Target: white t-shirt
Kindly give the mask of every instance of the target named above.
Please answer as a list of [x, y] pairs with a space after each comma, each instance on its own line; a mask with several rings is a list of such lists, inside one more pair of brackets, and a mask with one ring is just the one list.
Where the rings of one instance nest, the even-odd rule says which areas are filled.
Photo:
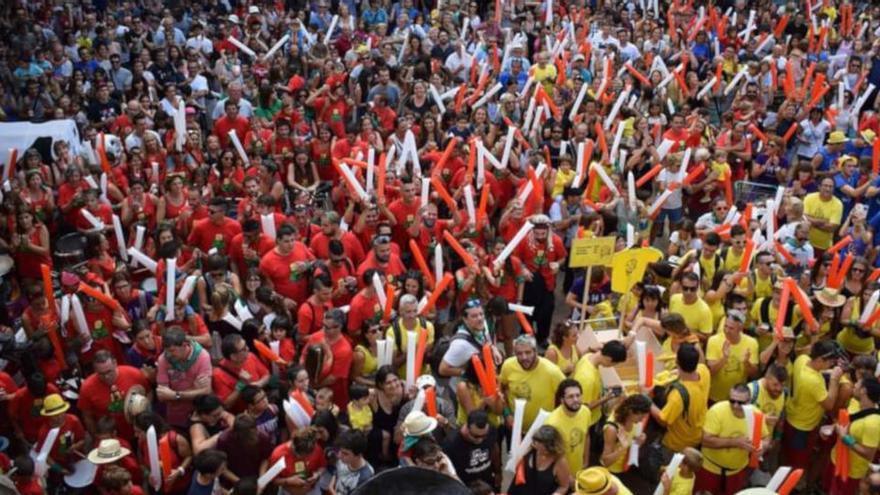
[[[681, 183], [685, 176], [683, 169], [673, 174], [664, 168], [658, 175], [657, 178], [658, 182], [662, 183], [661, 191], [665, 189], [673, 182]], [[662, 207], [662, 209], [677, 209], [682, 207], [682, 188], [679, 187], [667, 198]]]

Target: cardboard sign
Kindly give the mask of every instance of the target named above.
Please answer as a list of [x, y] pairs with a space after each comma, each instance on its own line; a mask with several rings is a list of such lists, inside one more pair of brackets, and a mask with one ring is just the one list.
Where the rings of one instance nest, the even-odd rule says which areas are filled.
[[576, 239], [572, 241], [570, 261], [569, 266], [573, 268], [602, 265], [608, 267], [612, 266], [612, 260], [614, 253], [616, 238], [612, 236], [606, 237], [597, 237]]
[[649, 247], [647, 248], [641, 248], [624, 250], [613, 255], [612, 272], [612, 291], [622, 294], [627, 293], [633, 285], [642, 280], [648, 264], [655, 262], [663, 258], [662, 253], [655, 248]]

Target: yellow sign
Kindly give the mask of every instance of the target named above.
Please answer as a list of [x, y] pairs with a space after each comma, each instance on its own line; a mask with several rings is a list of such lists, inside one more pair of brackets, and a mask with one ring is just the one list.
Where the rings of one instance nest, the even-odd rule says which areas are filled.
[[569, 266], [573, 268], [601, 265], [611, 267], [614, 253], [616, 238], [612, 236], [606, 237], [597, 237], [576, 239], [572, 241], [570, 261]]
[[648, 265], [657, 261], [663, 258], [662, 253], [654, 247], [629, 249], [613, 254], [611, 287], [613, 292], [624, 294], [628, 292], [634, 284], [642, 280]]

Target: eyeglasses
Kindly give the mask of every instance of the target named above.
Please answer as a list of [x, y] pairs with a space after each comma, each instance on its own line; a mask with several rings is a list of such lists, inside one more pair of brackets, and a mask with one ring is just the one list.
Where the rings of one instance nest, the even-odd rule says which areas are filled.
[[729, 403], [732, 405], [736, 406], [737, 405], [742, 406], [748, 403], [748, 401], [732, 399], [729, 399]]
[[685, 292], [697, 292], [698, 288], [697, 286], [687, 286], [683, 285], [681, 289]]

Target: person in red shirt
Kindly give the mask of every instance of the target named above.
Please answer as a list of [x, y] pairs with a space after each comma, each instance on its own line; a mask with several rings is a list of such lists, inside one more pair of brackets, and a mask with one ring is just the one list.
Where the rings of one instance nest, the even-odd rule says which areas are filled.
[[261, 192], [260, 187], [260, 182], [258, 176], [246, 176], [243, 180], [243, 184], [245, 197], [241, 198], [237, 207], [237, 219], [241, 222], [254, 218], [259, 219], [256, 208], [256, 204]]
[[312, 280], [312, 294], [303, 304], [299, 306], [297, 313], [298, 331], [303, 338], [320, 330], [323, 319], [324, 312], [333, 307], [332, 298], [332, 281], [329, 275], [323, 271], [315, 274]]
[[248, 120], [239, 114], [239, 108], [238, 104], [230, 99], [227, 99], [224, 104], [225, 115], [216, 120], [214, 124], [213, 132], [218, 138], [222, 147], [225, 148], [232, 146], [232, 141], [229, 133], [234, 130], [239, 140], [243, 142], [244, 138], [250, 127]]
[[[45, 398], [49, 395], [59, 393], [58, 388], [52, 383], [47, 381], [43, 373], [35, 372], [25, 377], [26, 386], [19, 389], [13, 395], [9, 396], [8, 410], [11, 424], [17, 436], [32, 444], [36, 442], [41, 428], [48, 422], [48, 418], [40, 414]], [[11, 388], [6, 388], [7, 394]]]
[[[83, 194], [85, 205], [79, 212], [76, 222], [77, 229], [81, 232], [93, 232], [97, 230], [105, 231], [111, 233], [113, 227], [112, 218], [113, 212], [109, 204], [99, 202], [96, 190], [86, 190]], [[102, 228], [96, 227], [86, 216], [86, 211], [103, 224]]]
[[[40, 478], [35, 475], [35, 464], [33, 459], [27, 455], [23, 455], [16, 458], [14, 462], [14, 472], [9, 475], [17, 490], [20, 495], [44, 495], [46, 492], [40, 482]], [[9, 473], [9, 466], [4, 466], [3, 470]]]
[[401, 179], [400, 194], [402, 195], [397, 199], [391, 202], [388, 209], [394, 217], [396, 222], [393, 228], [393, 239], [395, 243], [402, 246], [406, 246], [410, 237], [408, 231], [417, 221], [420, 204], [417, 197], [417, 185], [412, 178], [406, 177]]
[[225, 409], [235, 414], [245, 411], [246, 404], [240, 398], [240, 392], [248, 385], [263, 387], [271, 377], [268, 369], [254, 354], [250, 352], [244, 338], [239, 334], [234, 333], [225, 336], [222, 341], [221, 348], [223, 358], [213, 370], [212, 380], [214, 393], [223, 401]]
[[[271, 282], [275, 291], [290, 301], [301, 304], [308, 298], [308, 288], [307, 273], [311, 268], [314, 256], [310, 250], [301, 242], [296, 240], [296, 229], [291, 225], [285, 224], [278, 230], [276, 238], [276, 246], [264, 256], [260, 262], [260, 270]], [[288, 301], [287, 306], [293, 306]]]
[[86, 442], [87, 436], [85, 429], [77, 416], [71, 413], [67, 413], [70, 407], [69, 403], [60, 394], [51, 394], [46, 397], [39, 413], [48, 419], [40, 429], [35, 447], [36, 451], [40, 452], [43, 447], [43, 443], [47, 441], [49, 432], [58, 427], [59, 432], [50, 451], [46, 462], [51, 468], [50, 473], [60, 473], [69, 472], [74, 464], [82, 458], [82, 450]]
[[663, 136], [663, 140], [668, 140], [674, 143], [669, 151], [670, 154], [684, 150], [690, 134], [686, 126], [685, 118], [683, 114], [679, 113], [672, 117], [670, 129], [664, 132]]
[[219, 254], [225, 254], [233, 238], [241, 232], [241, 224], [226, 216], [226, 201], [220, 198], [215, 198], [210, 202], [209, 215], [207, 219], [196, 221], [188, 239], [188, 244], [192, 247], [199, 250], [203, 253], [209, 253], [212, 248], [216, 249]]
[[[325, 359], [319, 375], [316, 379], [315, 388], [329, 387], [333, 391], [334, 403], [341, 409], [347, 406], [348, 398], [350, 371], [353, 358], [353, 349], [348, 339], [343, 336], [342, 331], [346, 321], [345, 314], [341, 309], [333, 308], [324, 313], [322, 330], [309, 336], [305, 344], [305, 349], [315, 346], [323, 347], [325, 356], [332, 355], [332, 359]], [[302, 354], [304, 364], [309, 351]]]
[[348, 316], [347, 329], [347, 334], [353, 342], [358, 342], [361, 330], [365, 321], [378, 321], [382, 318], [384, 309], [380, 304], [372, 281], [375, 274], [378, 274], [384, 287], [384, 274], [381, 269], [369, 268], [359, 276], [363, 287], [351, 300]]
[[100, 495], [143, 495], [143, 488], [133, 484], [131, 473], [124, 468], [116, 465], [105, 466], [99, 479], [97, 475], [95, 480], [98, 484], [98, 491]]
[[311, 222], [312, 216], [311, 212], [308, 206], [304, 204], [296, 204], [294, 207], [294, 212], [291, 219], [297, 232], [297, 240], [301, 241], [307, 246], [311, 244], [311, 239], [318, 234], [321, 230], [319, 226]]
[[333, 292], [332, 296], [333, 306], [338, 307], [348, 305], [352, 297], [357, 290], [358, 284], [355, 265], [345, 254], [344, 247], [341, 241], [335, 240], [331, 240], [328, 245], [329, 261], [325, 268], [330, 275]]
[[376, 94], [373, 98], [371, 112], [378, 123], [378, 130], [385, 136], [391, 134], [395, 128], [395, 121], [397, 117], [397, 113], [387, 105], [387, 97], [383, 94]]
[[[358, 267], [357, 276], [363, 280], [362, 276], [369, 270], [374, 269], [381, 270], [386, 277], [393, 282], [404, 273], [406, 272], [406, 268], [400, 259], [399, 255], [395, 254], [392, 249], [391, 240], [390, 236], [382, 235], [377, 235], [372, 242], [373, 247], [362, 263]], [[371, 284], [371, 280], [367, 280], [364, 282], [367, 286]]]
[[120, 437], [130, 442], [134, 439], [134, 430], [124, 416], [124, 400], [129, 391], [138, 386], [150, 396], [151, 387], [145, 376], [139, 369], [125, 365], [118, 365], [116, 360], [108, 351], [100, 351], [95, 354], [93, 365], [94, 372], [84, 380], [79, 393], [78, 407], [81, 412], [86, 428], [92, 435], [96, 435], [96, 423], [102, 416], [110, 416], [115, 422], [117, 432]]
[[261, 225], [259, 221], [254, 219], [248, 219], [241, 222], [242, 232], [233, 237], [230, 244], [229, 255], [232, 261], [232, 267], [236, 272], [240, 279], [244, 277], [250, 268], [259, 266], [261, 258], [275, 247], [275, 242], [265, 234], [261, 232]]
[[317, 431], [313, 426], [296, 430], [291, 440], [276, 447], [269, 458], [268, 466], [272, 466], [280, 459], [285, 458], [285, 467], [271, 483], [275, 486], [282, 488], [283, 493], [310, 493], [310, 490], [314, 489], [326, 468], [326, 462], [323, 450], [317, 440]]
[[346, 256], [356, 265], [361, 263], [365, 256], [363, 248], [357, 236], [351, 232], [345, 232], [340, 228], [341, 219], [340, 215], [334, 211], [328, 211], [323, 216], [321, 220], [321, 232], [315, 235], [312, 239], [310, 244], [310, 248], [317, 258], [324, 260], [329, 260], [329, 242], [334, 239], [339, 240], [342, 242]]
[[415, 221], [408, 231], [411, 237], [415, 239], [421, 251], [423, 258], [428, 259], [433, 253], [434, 247], [442, 241], [444, 231], [451, 230], [461, 223], [461, 213], [457, 210], [453, 210], [453, 215], [451, 219], [438, 219], [438, 207], [434, 203], [429, 203], [420, 209], [420, 215], [421, 221]]
[[526, 282], [524, 290], [523, 304], [535, 306], [533, 318], [536, 323], [536, 330], [538, 342], [542, 343], [546, 342], [550, 328], [554, 305], [554, 294], [557, 275], [567, 257], [567, 251], [564, 246], [562, 239], [550, 230], [551, 220], [546, 215], [540, 214], [529, 218], [535, 228], [518, 246], [514, 253], [524, 262], [527, 271], [525, 273]]
[[332, 88], [328, 85], [324, 85], [316, 92], [311, 94], [306, 101], [305, 104], [314, 108], [317, 117], [316, 121], [326, 124], [338, 139], [346, 136], [346, 127], [345, 123], [348, 119], [353, 106], [353, 101], [346, 97], [346, 86], [341, 84]]

